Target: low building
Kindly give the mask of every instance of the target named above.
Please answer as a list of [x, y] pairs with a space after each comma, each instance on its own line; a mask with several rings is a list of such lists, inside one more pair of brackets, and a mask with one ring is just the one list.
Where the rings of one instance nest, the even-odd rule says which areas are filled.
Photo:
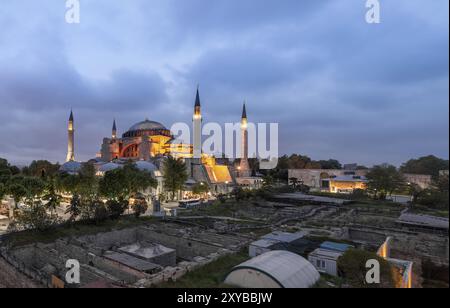
[[308, 186], [313, 191], [319, 191], [323, 189], [327, 190], [327, 187], [322, 187], [323, 183], [322, 180], [345, 176], [355, 176], [364, 177], [368, 174], [368, 170], [356, 170], [348, 169], [350, 170], [342, 169], [304, 169], [288, 169], [288, 176], [289, 180], [296, 179], [300, 185], [301, 184]]
[[412, 184], [414, 184], [418, 186], [422, 189], [427, 189], [431, 187], [432, 185], [432, 176], [430, 175], [416, 174], [403, 174], [404, 177], [407, 183]]
[[427, 215], [420, 215], [407, 213], [403, 213], [396, 222], [405, 227], [415, 230], [426, 230], [433, 231], [444, 232], [448, 235], [449, 227], [449, 218], [431, 216]]
[[296, 252], [295, 251], [296, 242], [300, 240], [305, 236], [304, 232], [291, 233], [281, 232], [273, 232], [262, 237], [257, 241], [250, 244], [249, 249], [249, 257], [255, 257], [273, 250], [284, 250]]
[[228, 275], [225, 280], [225, 284], [242, 288], [259, 288], [263, 289], [278, 288], [309, 288], [315, 285], [320, 278], [319, 272], [304, 258], [296, 254], [286, 251], [271, 251], [254, 258], [235, 267]]
[[318, 248], [309, 255], [308, 259], [311, 264], [321, 273], [322, 273], [337, 277], [338, 275], [338, 265], [337, 267], [338, 260], [343, 254], [343, 252], [332, 251], [326, 249]]

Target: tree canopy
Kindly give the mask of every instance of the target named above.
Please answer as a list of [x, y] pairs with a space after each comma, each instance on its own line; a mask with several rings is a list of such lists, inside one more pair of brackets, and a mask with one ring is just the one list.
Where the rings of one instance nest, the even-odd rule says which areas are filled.
[[385, 199], [389, 195], [396, 191], [405, 188], [406, 182], [402, 174], [398, 171], [396, 167], [388, 164], [384, 164], [377, 166], [373, 167], [367, 174], [368, 183], [368, 187], [371, 192], [377, 197], [381, 199]]
[[187, 167], [185, 163], [180, 159], [176, 159], [172, 157], [168, 157], [164, 162], [163, 169], [164, 185], [167, 191], [171, 192], [172, 199], [175, 199], [176, 193], [182, 189], [184, 185], [188, 178]]

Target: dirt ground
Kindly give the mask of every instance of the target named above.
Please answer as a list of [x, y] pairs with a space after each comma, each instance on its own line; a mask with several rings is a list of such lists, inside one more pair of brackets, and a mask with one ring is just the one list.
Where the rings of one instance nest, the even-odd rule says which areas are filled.
[[39, 286], [34, 283], [24, 275], [18, 272], [1, 258], [0, 259], [0, 288], [39, 288]]

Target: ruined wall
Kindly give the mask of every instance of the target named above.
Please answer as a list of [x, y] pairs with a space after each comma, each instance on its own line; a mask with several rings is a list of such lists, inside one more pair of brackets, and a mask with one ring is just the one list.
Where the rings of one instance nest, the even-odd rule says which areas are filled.
[[219, 248], [206, 243], [187, 238], [160, 233], [144, 229], [138, 229], [139, 238], [147, 241], [159, 243], [162, 245], [176, 250], [178, 257], [189, 260], [197, 256], [205, 256], [216, 252]]

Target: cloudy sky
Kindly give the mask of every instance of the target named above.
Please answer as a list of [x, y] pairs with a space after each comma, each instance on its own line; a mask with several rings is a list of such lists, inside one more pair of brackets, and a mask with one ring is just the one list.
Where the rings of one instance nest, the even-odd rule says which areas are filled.
[[251, 122], [280, 122], [280, 153], [303, 153], [315, 159], [336, 158], [345, 163], [354, 162], [370, 165], [385, 162], [399, 164], [409, 158], [432, 154], [445, 158], [449, 156], [449, 121], [448, 0], [381, 0], [381, 25], [366, 24], [364, 0], [81, 0], [81, 24], [67, 24], [65, 20], [65, 0], [0, 0], [0, 156], [20, 165], [36, 158], [62, 162], [66, 154], [66, 122], [72, 107], [76, 118], [76, 152], [78, 161], [92, 158], [99, 150], [102, 138], [110, 135], [112, 120], [116, 117], [121, 134], [136, 122], [149, 118], [169, 126], [178, 121], [190, 122], [196, 87], [200, 85], [205, 120], [222, 123], [239, 121], [243, 99], [248, 100], [248, 112]]

